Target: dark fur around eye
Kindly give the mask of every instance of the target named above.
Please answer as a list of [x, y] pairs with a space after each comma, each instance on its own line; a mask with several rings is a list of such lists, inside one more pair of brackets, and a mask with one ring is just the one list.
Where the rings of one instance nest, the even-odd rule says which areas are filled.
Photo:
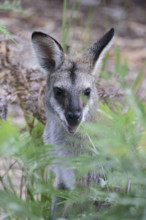
[[91, 90], [92, 89], [88, 88], [84, 90], [84, 95], [88, 97], [90, 96]]
[[54, 94], [56, 98], [62, 98], [64, 95], [64, 90], [60, 88], [56, 87], [54, 87], [53, 91], [54, 89]]

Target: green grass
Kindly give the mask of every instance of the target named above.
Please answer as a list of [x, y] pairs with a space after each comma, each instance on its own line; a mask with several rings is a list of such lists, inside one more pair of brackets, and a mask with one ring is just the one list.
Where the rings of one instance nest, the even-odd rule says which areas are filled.
[[[3, 3], [0, 3], [0, 11], [13, 11], [19, 13], [24, 13], [24, 12], [21, 7], [21, 2], [20, 0], [16, 0], [10, 1], [7, 0], [3, 1]], [[10, 39], [16, 44], [18, 43], [13, 39], [13, 38], [9, 32], [6, 28], [4, 24], [1, 21], [0, 24], [0, 34], [2, 34], [6, 36]]]
[[68, 35], [69, 35], [69, 31], [70, 29], [73, 16], [73, 14], [75, 10], [77, 4], [77, 0], [75, 0], [71, 9], [71, 11], [68, 21], [67, 18], [66, 14], [67, 10], [67, 0], [64, 0], [63, 3], [63, 12], [62, 27], [62, 47], [65, 52], [66, 48], [67, 44], [66, 46]]
[[21, 1], [19, 0], [15, 0], [11, 1], [9, 0], [5, 0], [1, 3], [0, 4], [0, 11], [12, 11], [20, 13], [24, 13], [24, 12], [21, 7]]
[[0, 22], [0, 34], [3, 34], [13, 41], [16, 45], [18, 43], [13, 39], [11, 35], [7, 30], [4, 24]]

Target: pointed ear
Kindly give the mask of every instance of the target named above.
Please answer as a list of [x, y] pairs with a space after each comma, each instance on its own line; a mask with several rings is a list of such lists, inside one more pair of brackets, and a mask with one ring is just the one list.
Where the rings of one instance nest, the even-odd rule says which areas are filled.
[[107, 51], [110, 47], [112, 43], [112, 41], [114, 34], [114, 28], [113, 28], [109, 30], [103, 37], [93, 44], [89, 50], [89, 56], [92, 73], [92, 75], [95, 75], [100, 66], [101, 62], [105, 55]]
[[64, 54], [61, 45], [53, 38], [41, 32], [33, 32], [32, 36], [32, 40], [34, 51], [36, 55], [38, 61], [41, 67], [48, 71], [50, 73], [54, 71], [60, 67], [63, 63], [64, 59]]

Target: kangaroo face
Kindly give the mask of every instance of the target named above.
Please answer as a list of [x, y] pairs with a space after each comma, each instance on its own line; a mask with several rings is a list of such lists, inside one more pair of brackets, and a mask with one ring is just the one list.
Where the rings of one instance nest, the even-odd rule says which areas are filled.
[[60, 121], [69, 133], [74, 133], [76, 129], [88, 116], [96, 104], [98, 99], [98, 95], [96, 85], [96, 74], [98, 70], [100, 62], [108, 48], [112, 39], [114, 34], [114, 30], [112, 29], [104, 35], [100, 40], [93, 44], [86, 55], [84, 55], [81, 61], [72, 60], [68, 58], [64, 54], [62, 49], [60, 45], [56, 40], [49, 36], [43, 33], [39, 32], [34, 32], [32, 35], [32, 39], [34, 50], [36, 54], [38, 61], [42, 68], [46, 70], [48, 74], [48, 78], [45, 99], [46, 107], [46, 111], [49, 112], [51, 111]]
[[82, 68], [80, 63], [67, 60], [59, 70], [52, 74], [49, 80], [48, 80], [46, 96], [46, 106], [51, 107], [53, 111], [60, 119], [66, 129], [71, 133], [73, 133], [79, 125], [79, 124], [85, 120], [88, 115], [90, 109], [93, 104], [94, 97], [98, 98], [94, 77], [88, 73], [87, 68]]

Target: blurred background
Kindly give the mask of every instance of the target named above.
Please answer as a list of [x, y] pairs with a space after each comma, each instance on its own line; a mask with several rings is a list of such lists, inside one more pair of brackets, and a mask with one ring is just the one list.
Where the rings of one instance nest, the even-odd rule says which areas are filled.
[[[142, 0], [89, 0], [91, 1], [83, 0], [78, 0], [75, 7], [73, 14], [67, 42], [73, 49], [80, 51], [81, 47], [88, 45], [92, 42], [97, 40], [106, 30], [115, 27], [116, 31], [116, 37], [115, 44], [120, 46], [122, 56], [127, 57], [134, 70], [134, 69], [138, 69], [146, 58], [146, 44], [145, 40], [146, 32], [146, 1]], [[20, 1], [23, 13], [19, 13], [15, 11], [1, 10], [0, 13], [0, 21], [5, 24], [8, 31], [12, 34], [18, 35], [30, 42], [31, 33], [36, 30], [43, 31], [55, 37], [60, 43], [62, 38], [63, 0], [22, 0]], [[75, 0], [67, 0], [67, 4], [66, 19], [69, 21], [70, 16]], [[6, 1], [0, 0], [1, 4]], [[8, 1], [13, 3], [19, 1]]]
[[[127, 78], [130, 85], [134, 81], [140, 69], [145, 71], [146, 53], [146, 0], [89, 0], [66, 0], [68, 1], [58, 0], [23, 0], [19, 1], [15, 0], [9, 1], [0, 0], [0, 20], [5, 26], [9, 33], [20, 42], [19, 47], [20, 51], [18, 52], [16, 45], [13, 45], [13, 49], [11, 55], [15, 62], [19, 63], [28, 68], [36, 68], [37, 64], [36, 61], [32, 55], [31, 44], [31, 35], [33, 31], [41, 31], [46, 33], [57, 39], [63, 45], [63, 41], [65, 29], [68, 29], [67, 34], [65, 37], [65, 44], [69, 51], [70, 55], [75, 55], [82, 52], [90, 46], [90, 44], [94, 42], [102, 36], [106, 31], [112, 27], [115, 27], [115, 40], [110, 53], [110, 57], [106, 65], [107, 72], [113, 72], [115, 60], [114, 52], [117, 46], [120, 48], [121, 60], [127, 59], [129, 63], [129, 72]], [[146, 100], [146, 89], [145, 84], [146, 80], [143, 79], [139, 94], [142, 99]], [[63, 19], [66, 24], [63, 28]], [[66, 5], [64, 5], [65, 1]]]

